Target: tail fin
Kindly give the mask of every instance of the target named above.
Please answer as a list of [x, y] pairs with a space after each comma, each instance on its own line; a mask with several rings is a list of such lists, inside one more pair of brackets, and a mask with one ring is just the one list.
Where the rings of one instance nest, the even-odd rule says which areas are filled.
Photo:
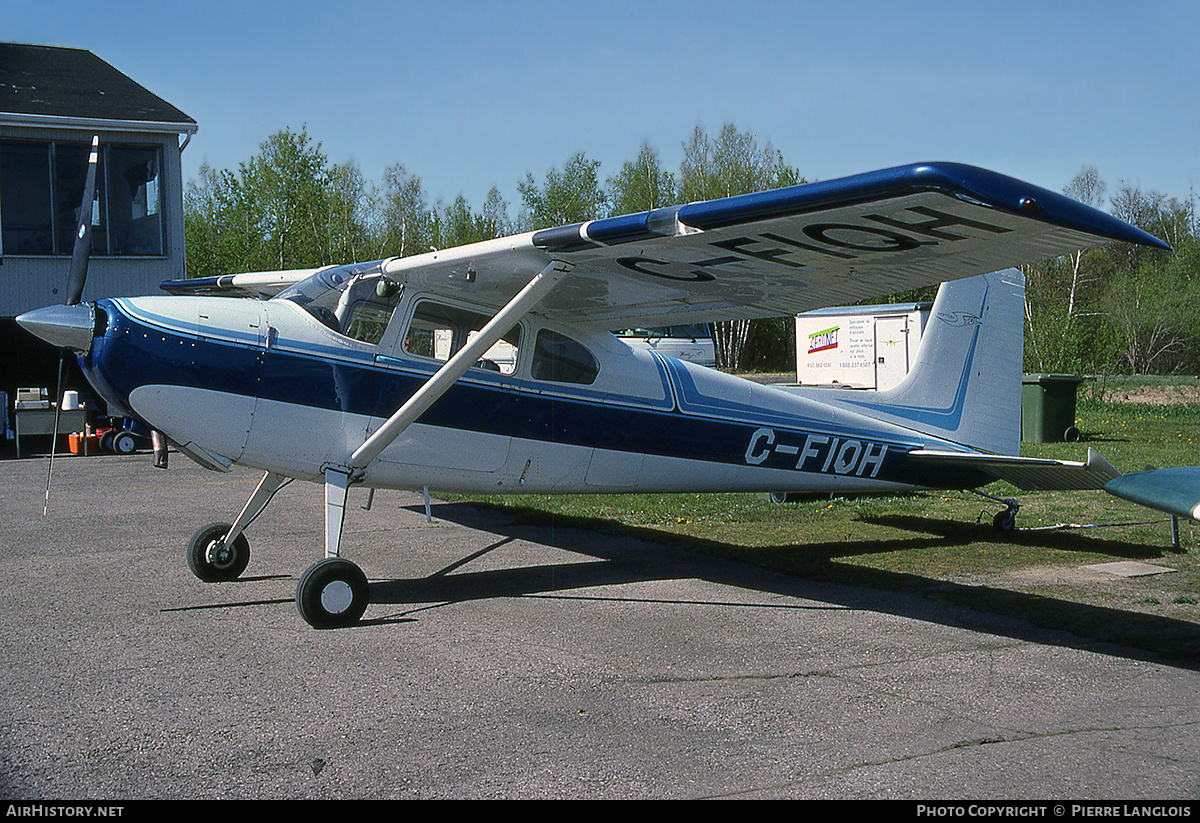
[[877, 418], [982, 451], [1012, 455], [1018, 453], [1020, 441], [1025, 279], [1019, 270], [1010, 269], [941, 284], [913, 366], [904, 381], [892, 390], [876, 393], [843, 392], [834, 402]]

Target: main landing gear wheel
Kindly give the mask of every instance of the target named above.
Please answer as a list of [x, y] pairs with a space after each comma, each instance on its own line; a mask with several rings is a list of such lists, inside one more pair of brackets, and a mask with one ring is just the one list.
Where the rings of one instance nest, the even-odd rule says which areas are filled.
[[315, 628], [335, 628], [354, 624], [361, 618], [369, 602], [369, 585], [366, 577], [360, 568], [350, 561], [337, 557], [326, 557], [310, 566], [301, 577], [297, 587], [296, 598], [298, 610], [305, 621]]
[[206, 526], [197, 531], [190, 541], [187, 554], [188, 563], [191, 570], [196, 577], [205, 582], [225, 582], [238, 578], [248, 565], [250, 554], [250, 547], [244, 534], [240, 534], [231, 544], [227, 545], [224, 539], [231, 529], [230, 524], [214, 523]]

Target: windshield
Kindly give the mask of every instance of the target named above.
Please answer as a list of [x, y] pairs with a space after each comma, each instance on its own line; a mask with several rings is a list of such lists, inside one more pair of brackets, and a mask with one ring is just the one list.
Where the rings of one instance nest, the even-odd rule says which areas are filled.
[[384, 278], [381, 273], [381, 261], [354, 264], [321, 270], [281, 292], [272, 299], [290, 301], [302, 307], [326, 326], [339, 333], [373, 345], [379, 342], [401, 293], [401, 285]]

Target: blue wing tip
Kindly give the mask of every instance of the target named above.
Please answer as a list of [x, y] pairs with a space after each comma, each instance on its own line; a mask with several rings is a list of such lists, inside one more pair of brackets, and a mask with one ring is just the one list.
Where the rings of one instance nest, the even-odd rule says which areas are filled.
[[926, 174], [933, 178], [941, 176], [964, 193], [977, 192], [984, 203], [1016, 213], [1113, 239], [1170, 251], [1170, 245], [1154, 235], [1104, 212], [1058, 193], [991, 171], [955, 162], [938, 162], [912, 165], [918, 174]]

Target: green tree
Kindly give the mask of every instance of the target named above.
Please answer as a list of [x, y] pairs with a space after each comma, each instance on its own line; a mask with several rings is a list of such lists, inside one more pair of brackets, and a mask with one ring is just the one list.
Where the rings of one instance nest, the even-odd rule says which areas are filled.
[[[716, 138], [710, 138], [699, 125], [684, 146], [684, 155], [678, 179], [677, 196], [681, 202], [700, 201], [751, 193], [805, 182], [799, 172], [784, 162], [782, 155], [769, 144], [760, 147], [752, 132], [741, 132], [732, 124], [726, 124]], [[743, 356], [751, 339], [756, 339], [756, 350], [750, 358], [756, 365], [774, 368], [794, 357], [793, 335], [782, 330], [791, 328], [791, 317], [762, 321], [739, 320], [714, 323], [713, 336], [718, 368], [731, 371], [738, 370], [745, 365]], [[763, 333], [757, 333], [757, 326], [763, 327]]]
[[[1026, 333], [1025, 366], [1028, 371], [1163, 373], [1200, 368], [1197, 352], [1200, 335], [1200, 266], [1194, 198], [1181, 202], [1122, 183], [1109, 201], [1114, 215], [1170, 243], [1171, 252], [1117, 241], [1026, 267]], [[1097, 208], [1104, 206], [1104, 185], [1095, 170], [1087, 166], [1063, 191], [1070, 197]]]
[[485, 236], [479, 239], [492, 239], [508, 235], [514, 231], [514, 227], [509, 221], [507, 210], [507, 204], [497, 187], [493, 186], [486, 196], [481, 215], [482, 224], [485, 231]]
[[[326, 158], [302, 129], [299, 133], [286, 130], [274, 134], [261, 144], [259, 153], [240, 165], [236, 173], [202, 166], [199, 181], [190, 182], [185, 193], [185, 236], [190, 276], [207, 276], [244, 271], [307, 268], [328, 264], [344, 249], [333, 243], [333, 227], [347, 228], [339, 209]], [[347, 170], [337, 178], [343, 180], [352, 177]]]
[[689, 140], [684, 143], [684, 155], [678, 179], [678, 197], [681, 202], [707, 200], [762, 191], [805, 182], [796, 170], [785, 163], [781, 154], [769, 144], [760, 147], [753, 133], [740, 131], [732, 124], [726, 124], [716, 138], [711, 138], [698, 125]]
[[384, 171], [384, 190], [380, 220], [383, 235], [382, 244], [384, 254], [402, 257], [426, 252], [437, 247], [440, 237], [436, 227], [438, 220], [436, 213], [430, 209], [419, 177], [409, 173], [402, 164], [395, 164]]
[[675, 182], [674, 175], [662, 169], [658, 155], [648, 144], [643, 143], [635, 160], [624, 163], [619, 173], [608, 180], [609, 199], [612, 205], [612, 213], [618, 215], [639, 213], [675, 203]]
[[296, 133], [286, 129], [271, 136], [261, 145], [259, 154], [240, 166], [238, 177], [243, 206], [257, 222], [262, 242], [256, 256], [256, 268], [296, 269], [330, 264], [333, 258], [326, 220], [330, 211], [327, 161], [318, 144], [314, 145], [304, 129]]
[[184, 197], [184, 219], [187, 268], [189, 277], [210, 277], [233, 272], [245, 271], [252, 256], [251, 249], [257, 246], [259, 237], [257, 227], [250, 218], [250, 214], [241, 208], [240, 192], [235, 177], [227, 170], [217, 170], [204, 163], [200, 168], [198, 180], [189, 181]]
[[522, 230], [529, 231], [572, 224], [603, 217], [606, 212], [608, 200], [598, 181], [599, 161], [590, 160], [580, 151], [568, 161], [561, 172], [553, 168], [548, 171], [543, 185], [539, 186], [531, 174], [527, 174], [525, 181], [517, 184], [523, 203], [520, 225]]
[[[1021, 267], [1026, 276], [1025, 325], [1025, 368], [1032, 372], [1055, 372], [1088, 373], [1110, 368], [1116, 354], [1117, 342], [1108, 312], [1102, 302], [1105, 283], [1111, 280], [1114, 262], [1103, 248], [1092, 248]], [[1085, 167], [1063, 190], [1067, 196], [1095, 208], [1103, 208], [1105, 184], [1094, 167]]]
[[328, 175], [328, 201], [329, 209], [326, 220], [331, 263], [356, 262], [373, 259], [379, 256], [378, 243], [378, 230], [375, 224], [377, 209], [376, 198], [367, 185], [357, 165], [352, 163], [331, 166]]
[[438, 222], [440, 234], [439, 248], [449, 248], [492, 239], [508, 234], [507, 205], [495, 186], [489, 192], [481, 212], [472, 211], [466, 199], [462, 195], [458, 196], [452, 204], [440, 208]]
[[444, 207], [441, 211], [439, 248], [449, 248], [470, 243], [482, 238], [476, 215], [472, 213], [465, 197], [459, 195], [451, 205]]
[[1170, 252], [1123, 244], [1110, 244], [1106, 249], [1117, 268], [1105, 296], [1105, 305], [1120, 337], [1119, 365], [1133, 374], [1168, 373], [1184, 369], [1195, 371], [1200, 365], [1197, 355], [1197, 345], [1200, 341], [1200, 251], [1197, 247], [1195, 206], [1193, 198], [1182, 202], [1122, 184], [1112, 201], [1115, 215], [1155, 235], [1173, 246]]

